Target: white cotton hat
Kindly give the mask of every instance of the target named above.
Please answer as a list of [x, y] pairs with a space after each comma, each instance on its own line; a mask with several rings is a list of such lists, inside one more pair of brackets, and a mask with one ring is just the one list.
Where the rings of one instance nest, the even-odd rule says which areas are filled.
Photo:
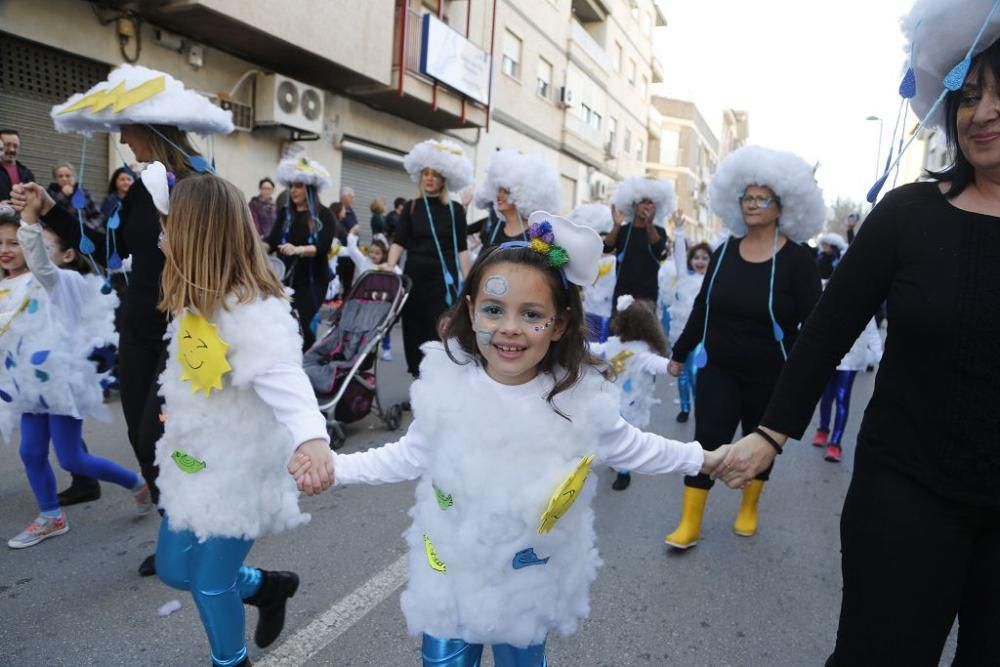
[[98, 83], [86, 92], [72, 95], [67, 101], [52, 108], [50, 115], [58, 132], [86, 133], [118, 131], [122, 126], [148, 124], [173, 126], [183, 131], [201, 134], [226, 134], [233, 131], [232, 113], [215, 105], [205, 96], [185, 88], [182, 83], [168, 74], [145, 67], [125, 64], [113, 70], [106, 81]]
[[493, 202], [495, 211], [497, 205], [496, 198], [498, 189], [504, 188], [509, 191], [508, 200], [514, 204], [523, 218], [536, 211], [554, 211], [560, 209], [560, 187], [558, 174], [553, 166], [535, 155], [523, 154], [511, 149], [503, 149], [493, 154], [484, 180], [475, 194], [475, 202], [478, 208], [485, 208], [485, 203]]
[[457, 143], [447, 140], [427, 140], [414, 146], [412, 150], [404, 157], [404, 167], [414, 181], [419, 182], [421, 172], [425, 169], [429, 168], [441, 174], [449, 191], [458, 193], [473, 182], [473, 167], [471, 163], [465, 156], [463, 149]]
[[807, 241], [821, 231], [826, 221], [827, 210], [822, 193], [813, 174], [813, 167], [793, 153], [756, 146], [747, 146], [734, 151], [721, 162], [710, 184], [709, 193], [711, 207], [734, 236], [744, 236], [747, 230], [739, 200], [749, 186], [769, 187], [781, 201], [780, 231], [793, 241], [800, 243]]
[[[911, 108], [919, 118], [926, 118], [928, 125], [944, 128], [945, 122], [943, 105], [939, 105], [929, 117], [927, 115], [945, 88], [944, 81], [947, 75], [969, 55], [974, 57], [988, 48], [1000, 37], [1000, 11], [995, 11], [995, 3], [988, 0], [916, 0], [907, 16], [902, 19], [901, 26], [907, 41], [907, 52], [915, 86], [915, 93], [910, 99]], [[982, 36], [976, 41], [981, 28]]]
[[162, 215], [168, 215], [170, 207], [170, 180], [166, 169], [163, 164], [158, 161], [153, 161], [139, 174], [139, 178], [149, 193], [156, 208]]
[[579, 206], [570, 213], [569, 220], [576, 224], [585, 226], [592, 229], [599, 234], [604, 233], [609, 233], [613, 227], [613, 221], [611, 209], [607, 204], [595, 203], [584, 204]]
[[839, 249], [841, 253], [845, 252], [848, 247], [846, 240], [841, 235], [831, 232], [822, 234], [819, 238], [819, 243], [830, 245]]
[[612, 197], [611, 204], [624, 215], [624, 223], [630, 223], [634, 218], [634, 205], [645, 199], [651, 200], [656, 207], [652, 223], [659, 225], [677, 209], [677, 200], [674, 185], [671, 181], [661, 180], [646, 176], [635, 176], [626, 179], [617, 186]]
[[528, 220], [529, 236], [535, 240], [546, 223], [551, 227], [552, 241], [550, 246], [563, 248], [569, 260], [560, 267], [567, 281], [580, 286], [591, 285], [597, 280], [603, 249], [603, 242], [593, 229], [573, 222], [566, 218], [543, 211], [536, 211], [530, 215]]
[[308, 158], [305, 154], [300, 152], [294, 156], [283, 159], [278, 166], [276, 174], [276, 180], [283, 185], [288, 187], [295, 183], [316, 187], [317, 193], [330, 185], [331, 179], [328, 170], [321, 164]]

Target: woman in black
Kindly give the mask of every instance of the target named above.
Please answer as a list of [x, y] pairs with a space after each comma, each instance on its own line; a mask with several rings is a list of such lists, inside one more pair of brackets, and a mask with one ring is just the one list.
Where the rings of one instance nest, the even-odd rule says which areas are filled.
[[298, 316], [303, 339], [303, 350], [309, 349], [316, 339], [319, 312], [325, 298], [331, 278], [328, 257], [338, 226], [330, 210], [319, 203], [318, 193], [329, 180], [328, 172], [319, 164], [302, 156], [282, 161], [278, 166], [277, 179], [289, 188], [288, 206], [281, 211], [267, 240], [269, 250], [275, 252], [286, 266], [285, 283], [294, 289], [293, 306]]
[[[839, 360], [884, 300], [892, 314], [884, 355], [858, 437], [854, 472], [841, 517], [843, 596], [836, 647], [827, 667], [899, 665], [921, 667], [938, 665], [946, 639], [958, 617], [958, 645], [953, 667], [1000, 665], [1000, 404], [1000, 41], [975, 58], [963, 86], [945, 97], [944, 114], [930, 120], [944, 126], [954, 152], [954, 165], [936, 176], [939, 182], [909, 184], [887, 194], [871, 212], [832, 277], [817, 308], [804, 327], [761, 421], [761, 432], [742, 438], [715, 474], [733, 487], [738, 487], [773, 460], [788, 438], [801, 438], [825, 384]], [[930, 78], [923, 97], [910, 100], [917, 114], [926, 114], [945, 74], [963, 58], [990, 4], [956, 1], [906, 21], [911, 26], [923, 19], [919, 38], [942, 46], [933, 52], [916, 49], [919, 69], [943, 78]], [[952, 14], [969, 20], [963, 36], [933, 34]], [[986, 34], [1000, 35], [1000, 17], [994, 17]]]
[[658, 275], [661, 260], [666, 250], [667, 234], [661, 222], [676, 211], [676, 196], [672, 182], [642, 176], [627, 178], [616, 187], [612, 200], [613, 228], [604, 237], [604, 252], [614, 254], [617, 259], [616, 280], [612, 304], [616, 304], [619, 297], [628, 293], [636, 298], [658, 302], [659, 286]]
[[535, 211], [557, 212], [560, 207], [559, 177], [555, 169], [538, 156], [519, 153], [512, 149], [502, 149], [493, 154], [484, 180], [477, 193], [477, 200], [484, 209], [490, 204], [496, 215], [489, 218], [491, 224], [482, 236], [483, 249], [513, 241], [528, 241], [527, 219]]
[[429, 140], [417, 145], [405, 158], [404, 163], [413, 178], [418, 181], [419, 196], [405, 205], [389, 251], [388, 265], [390, 271], [395, 268], [406, 250], [404, 273], [412, 279], [412, 289], [402, 313], [402, 328], [408, 373], [418, 378], [420, 363], [423, 357], [420, 347], [423, 343], [439, 339], [437, 328], [439, 317], [455, 303], [470, 264], [467, 246], [467, 223], [463, 206], [449, 198], [449, 187], [457, 192], [471, 183], [472, 166], [455, 143]]
[[[734, 234], [714, 253], [703, 284], [683, 333], [674, 346], [668, 372], [677, 377], [689, 355], [694, 354], [698, 373], [698, 390], [695, 403], [695, 438], [710, 451], [731, 441], [738, 424], [746, 434], [756, 428], [787, 354], [795, 342], [800, 323], [806, 319], [820, 296], [820, 280], [812, 252], [798, 244], [817, 233], [825, 220], [825, 205], [809, 165], [793, 154], [751, 146], [736, 151], [721, 163], [711, 185], [712, 207]], [[708, 493], [714, 482], [705, 474], [686, 478], [681, 524], [664, 541], [671, 546], [685, 550], [697, 544]], [[733, 529], [738, 535], [749, 536], [757, 532], [757, 504], [770, 469], [764, 470], [746, 488]]]

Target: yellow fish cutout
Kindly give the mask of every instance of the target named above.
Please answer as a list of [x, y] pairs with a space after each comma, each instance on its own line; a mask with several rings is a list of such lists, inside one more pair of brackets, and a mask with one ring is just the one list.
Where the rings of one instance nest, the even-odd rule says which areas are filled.
[[590, 471], [590, 465], [594, 458], [594, 454], [582, 458], [576, 469], [567, 476], [558, 486], [549, 501], [547, 508], [541, 515], [538, 530], [538, 534], [550, 532], [557, 522], [571, 507], [579, 494]]
[[626, 362], [635, 354], [628, 350], [623, 350], [610, 359], [609, 365], [616, 374], [621, 374], [625, 371]]
[[229, 345], [219, 337], [216, 326], [201, 316], [188, 311], [181, 320], [177, 335], [179, 361], [182, 368], [181, 381], [190, 381], [193, 393], [200, 391], [209, 396], [212, 390], [222, 390], [222, 377], [233, 369], [225, 358]]
[[423, 538], [425, 545], [425, 550], [428, 563], [430, 567], [436, 571], [443, 573], [447, 573], [447, 567], [443, 561], [439, 558], [433, 545], [428, 535], [423, 533]]
[[126, 91], [124, 80], [112, 89], [103, 89], [86, 96], [61, 111], [60, 114], [64, 114], [87, 109], [94, 113], [100, 112], [110, 106], [113, 112], [117, 113], [144, 100], [148, 99], [165, 90], [165, 76], [161, 75], [145, 82], [131, 89]]

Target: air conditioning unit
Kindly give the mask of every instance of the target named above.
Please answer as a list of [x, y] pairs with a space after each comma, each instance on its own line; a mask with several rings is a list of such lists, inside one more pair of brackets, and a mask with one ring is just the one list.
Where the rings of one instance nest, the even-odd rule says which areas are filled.
[[591, 200], [602, 200], [606, 198], [608, 194], [608, 184], [604, 181], [596, 181], [591, 184]]
[[213, 96], [212, 101], [222, 109], [231, 111], [235, 130], [248, 132], [253, 130], [254, 124], [254, 111], [251, 105], [229, 99], [224, 99]]
[[572, 90], [565, 86], [560, 88], [559, 102], [562, 106], [567, 108], [573, 106], [573, 94]]
[[283, 126], [315, 134], [321, 134], [324, 122], [324, 96], [323, 91], [278, 74], [261, 74], [257, 76], [254, 126]]

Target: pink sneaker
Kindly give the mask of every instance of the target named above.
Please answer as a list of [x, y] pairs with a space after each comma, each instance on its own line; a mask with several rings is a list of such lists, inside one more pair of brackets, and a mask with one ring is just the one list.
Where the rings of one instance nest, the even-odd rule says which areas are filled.
[[839, 463], [841, 461], [842, 453], [841, 445], [831, 444], [827, 448], [824, 457], [826, 461]]
[[66, 533], [69, 529], [65, 514], [61, 514], [59, 518], [52, 518], [41, 514], [28, 525], [25, 530], [7, 542], [8, 547], [15, 549], [21, 549], [31, 547], [48, 538]]
[[827, 444], [829, 432], [828, 431], [818, 430], [812, 441], [812, 445], [816, 447], [822, 447]]

